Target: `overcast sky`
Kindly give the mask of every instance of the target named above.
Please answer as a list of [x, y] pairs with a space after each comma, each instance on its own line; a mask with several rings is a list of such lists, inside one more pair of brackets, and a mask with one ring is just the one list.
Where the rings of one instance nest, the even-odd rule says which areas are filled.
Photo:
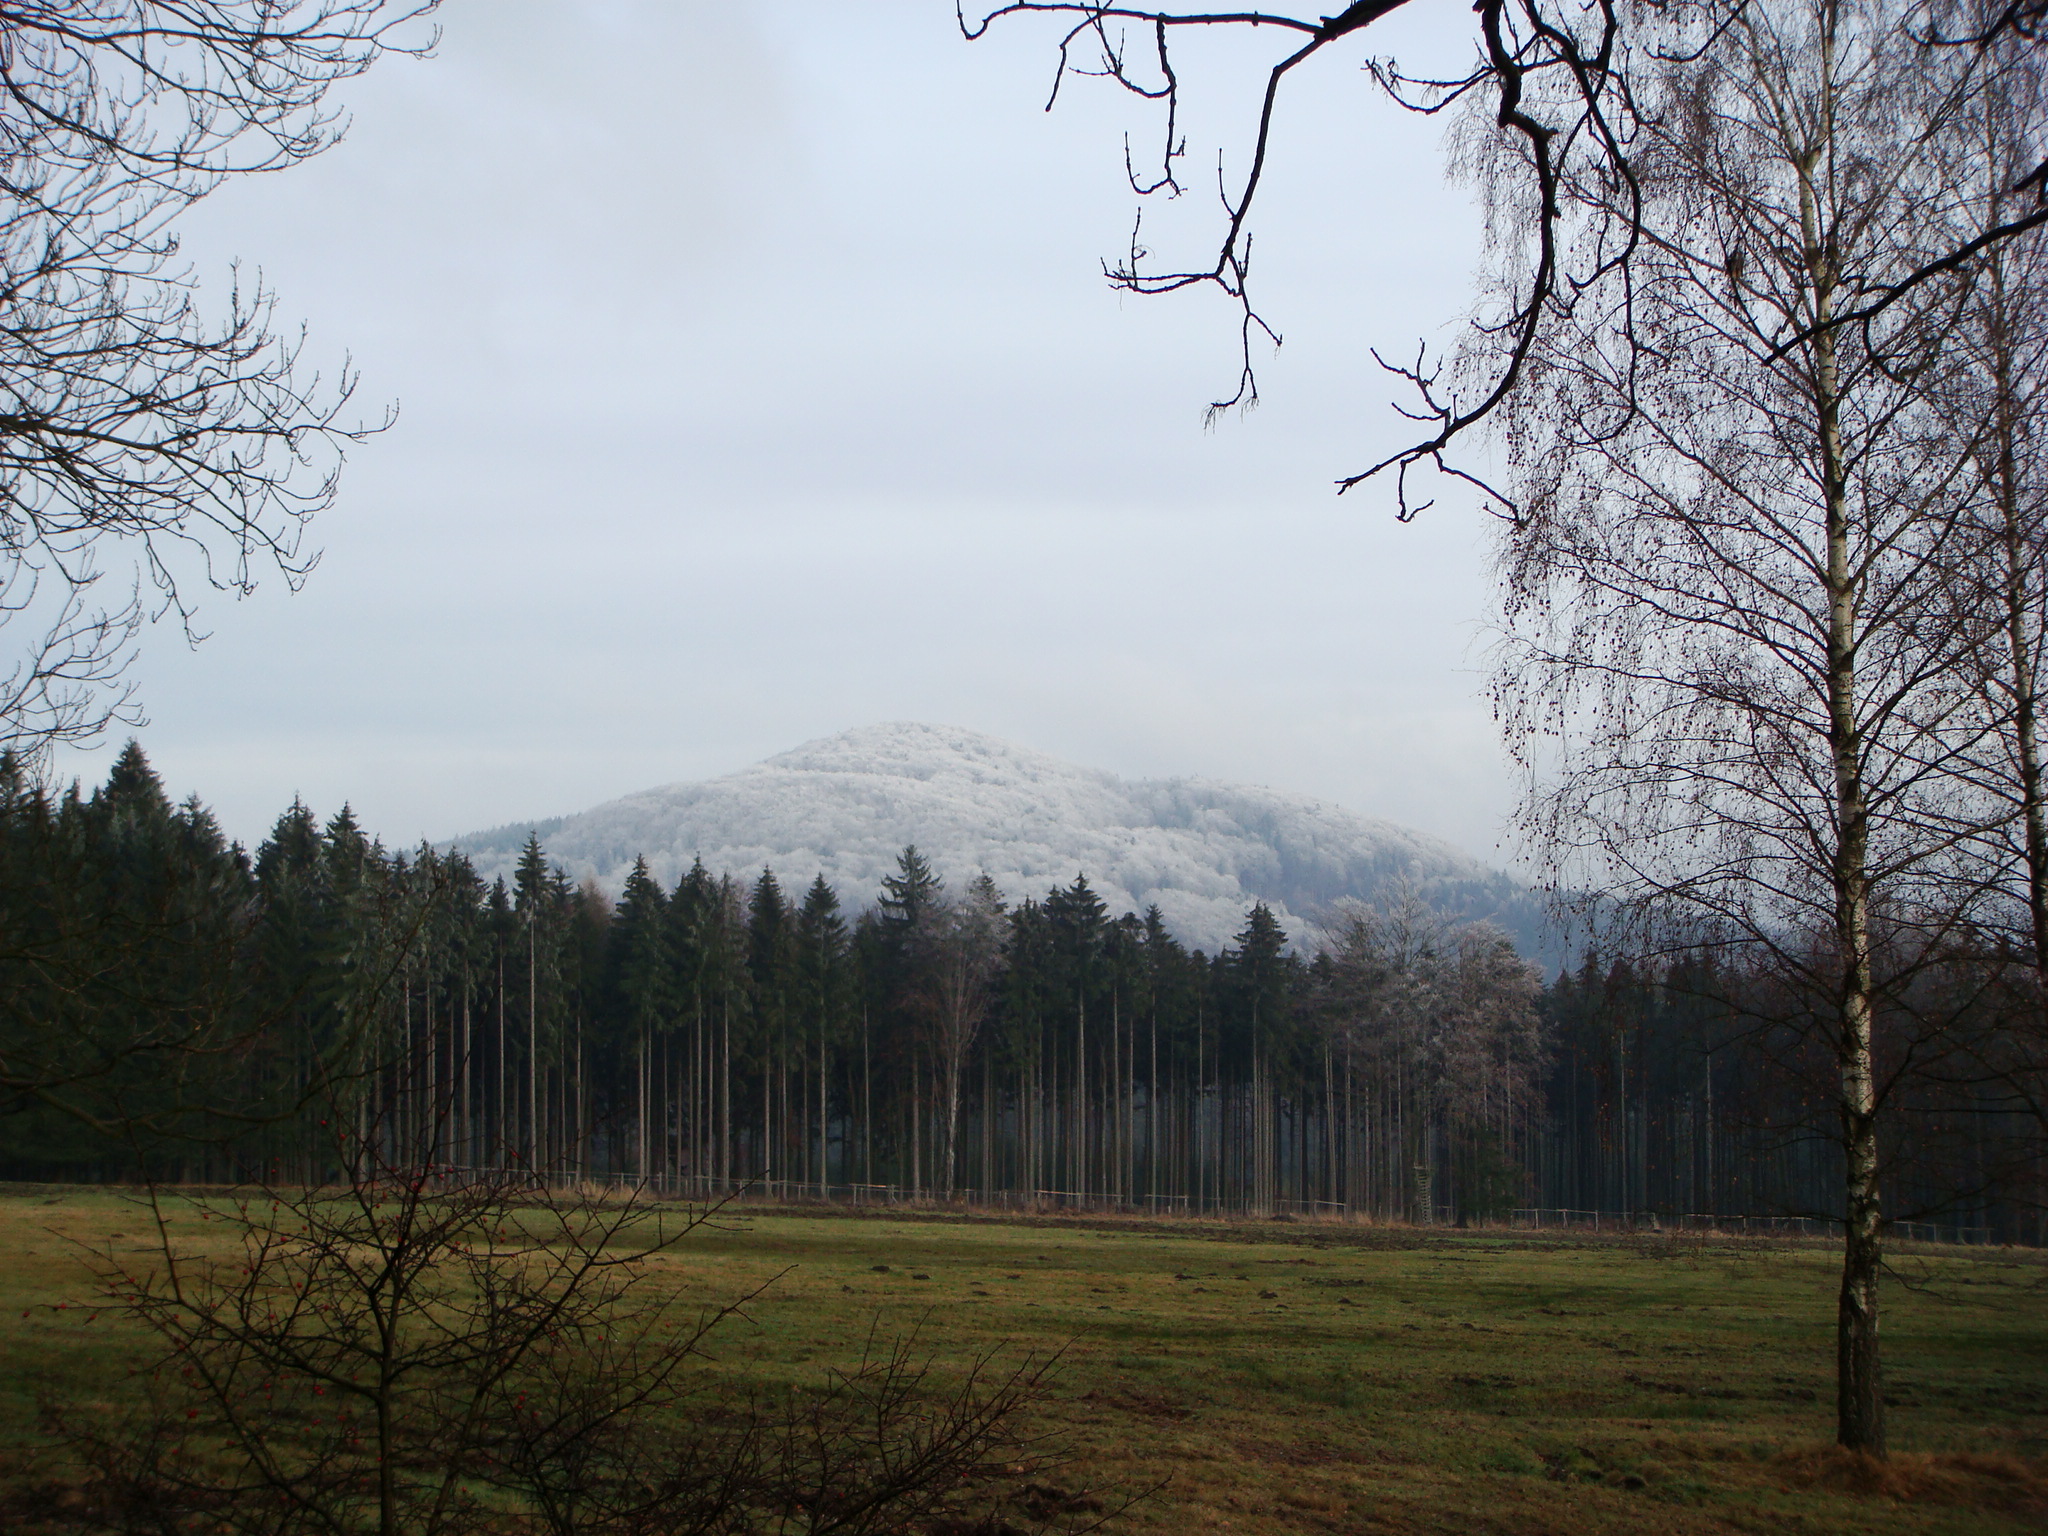
[[[217, 195], [187, 229], [187, 252], [215, 279], [232, 256], [260, 269], [322, 359], [355, 358], [365, 401], [400, 404], [397, 426], [353, 453], [338, 506], [313, 529], [324, 556], [305, 589], [206, 605], [201, 648], [155, 633], [137, 671], [152, 721], [140, 736], [175, 794], [198, 790], [236, 836], [255, 841], [296, 792], [324, 815], [345, 799], [391, 844], [578, 810], [630, 790], [729, 771], [813, 737], [890, 718], [959, 724], [1130, 776], [1197, 774], [1311, 793], [1493, 853], [1510, 789], [1479, 687], [1487, 591], [1481, 514], [1458, 496], [1403, 527], [1380, 488], [1335, 497], [1330, 482], [1399, 444], [1403, 426], [1368, 352], [1446, 341], [1468, 303], [1479, 230], [1467, 193], [1443, 182], [1438, 124], [1406, 118], [1377, 95], [1355, 51], [1306, 70], [1285, 98], [1258, 226], [1256, 289], [1286, 346], [1261, 364], [1262, 408], [1204, 431], [1202, 406], [1235, 377], [1233, 316], [1213, 294], [1142, 300], [1111, 292], [1098, 268], [1131, 234], [1122, 136], [1153, 142], [1157, 121], [1100, 82], [1072, 81], [1048, 116], [1053, 33], [1017, 23], [965, 44], [946, 0], [448, 0], [436, 57], [389, 61], [349, 91], [349, 139], [314, 165]], [[1190, 186], [1242, 160], [1257, 55], [1236, 47], [1188, 54]], [[1467, 6], [1428, 0], [1373, 34], [1375, 51], [1455, 68], [1470, 50]], [[1148, 244], [1206, 263], [1216, 205], [1201, 191], [1149, 227]], [[66, 773], [103, 775], [106, 752], [63, 759]]]

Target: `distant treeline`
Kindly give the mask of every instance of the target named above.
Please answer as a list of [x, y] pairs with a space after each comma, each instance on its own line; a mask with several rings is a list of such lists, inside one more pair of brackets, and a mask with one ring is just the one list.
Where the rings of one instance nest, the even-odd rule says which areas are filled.
[[[324, 823], [294, 803], [251, 858], [195, 800], [174, 806], [133, 744], [97, 792], [52, 794], [0, 759], [1, 1170], [14, 1177], [231, 1179], [254, 1171], [313, 1176], [337, 1115], [426, 1163], [517, 1165], [553, 1176], [631, 1177], [699, 1196], [750, 1186], [791, 1198], [883, 1194], [1436, 1220], [1488, 1219], [1527, 1207], [1646, 1214], [1832, 1214], [1841, 1188], [1823, 1059], [1764, 983], [1677, 961], [1649, 971], [1591, 960], [1548, 983], [1494, 927], [1445, 922], [1414, 900], [1336, 913], [1322, 935], [1289, 935], [1255, 902], [1234, 942], [1213, 957], [1181, 945], [1155, 910], [1112, 916], [1082, 876], [1012, 908], [984, 876], [957, 886], [907, 847], [873, 907], [851, 914], [821, 876], [797, 895], [768, 872], [746, 884], [696, 865], [669, 891], [638, 865], [617, 900], [568, 879], [530, 839], [512, 882], [485, 885], [460, 853], [388, 853], [344, 811]], [[2007, 1043], [2013, 1070], [1901, 1080], [1891, 1186], [1896, 1214], [2036, 1238], [2042, 1201], [2038, 1128], [2017, 1096], [2028, 1039], [1990, 992], [1957, 1005], [1986, 1063]]]

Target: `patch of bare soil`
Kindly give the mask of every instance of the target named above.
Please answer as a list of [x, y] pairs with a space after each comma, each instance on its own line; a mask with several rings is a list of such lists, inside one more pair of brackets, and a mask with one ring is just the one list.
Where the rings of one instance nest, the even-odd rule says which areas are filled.
[[1092, 1389], [1079, 1395], [1077, 1400], [1115, 1409], [1137, 1416], [1165, 1422], [1182, 1422], [1195, 1416], [1196, 1409], [1162, 1395], [1130, 1389]]

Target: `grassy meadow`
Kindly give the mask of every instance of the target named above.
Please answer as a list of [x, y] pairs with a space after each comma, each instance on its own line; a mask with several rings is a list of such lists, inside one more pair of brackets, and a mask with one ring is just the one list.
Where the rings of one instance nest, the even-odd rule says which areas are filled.
[[[1544, 1532], [2026, 1532], [2048, 1525], [2048, 1267], [2039, 1253], [1918, 1249], [1899, 1254], [1885, 1322], [1894, 1461], [1880, 1473], [1829, 1451], [1835, 1253], [1825, 1245], [1650, 1235], [1609, 1239], [1283, 1223], [973, 1219], [900, 1213], [826, 1215], [762, 1211], [734, 1217], [649, 1262], [708, 1306], [774, 1278], [762, 1296], [717, 1336], [718, 1369], [797, 1381], [855, 1359], [870, 1335], [916, 1332], [922, 1349], [956, 1362], [986, 1350], [1062, 1352], [1057, 1391], [1043, 1422], [1067, 1437], [1061, 1485], [1107, 1497], [1154, 1488], [1117, 1526], [1131, 1531]], [[0, 1481], [12, 1489], [61, 1483], [67, 1471], [34, 1426], [39, 1395], [114, 1402], [139, 1341], [62, 1304], [90, 1296], [77, 1246], [142, 1247], [147, 1216], [116, 1191], [0, 1187]], [[218, 1232], [191, 1222], [195, 1245]]]

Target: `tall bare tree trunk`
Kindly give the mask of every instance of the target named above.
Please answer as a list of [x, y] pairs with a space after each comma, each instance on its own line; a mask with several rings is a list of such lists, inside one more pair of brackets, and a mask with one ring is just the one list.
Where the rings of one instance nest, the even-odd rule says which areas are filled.
[[[1837, 1318], [1838, 1387], [1837, 1438], [1842, 1446], [1881, 1457], [1886, 1452], [1877, 1295], [1882, 1251], [1874, 1059], [1874, 975], [1870, 939], [1869, 815], [1863, 776], [1863, 741], [1857, 699], [1858, 590], [1851, 562], [1835, 333], [1829, 326], [1836, 275], [1819, 226], [1813, 178], [1816, 156], [1811, 152], [1799, 161], [1801, 226], [1814, 298], [1813, 374], [1825, 505], [1828, 711], [1835, 786], [1835, 922], [1840, 972], [1838, 1039], [1841, 1132], [1845, 1163], [1845, 1248]], [[1832, 45], [1832, 28], [1822, 35]]]
[[460, 1038], [461, 1044], [460, 1113], [457, 1136], [462, 1148], [462, 1161], [465, 1166], [474, 1166], [476, 1161], [472, 1138], [473, 1120], [472, 1037], [470, 983], [465, 969]]
[[530, 1175], [541, 1162], [541, 936], [535, 915], [530, 910], [526, 915], [526, 1170]]
[[732, 1168], [730, 999], [729, 990], [722, 1007], [719, 1076], [719, 1175], [721, 1192], [729, 1191]]
[[950, 1200], [954, 1191], [956, 1180], [957, 1133], [961, 1093], [961, 1063], [956, 1052], [948, 1049], [941, 1067], [942, 1120], [939, 1128], [941, 1143], [937, 1156], [936, 1182], [942, 1195]]
[[1073, 1188], [1077, 1194], [1086, 1195], [1089, 1175], [1087, 1125], [1088, 1118], [1085, 994], [1077, 990], [1077, 1039], [1075, 1057], [1076, 1079], [1074, 1097], [1075, 1111], [1070, 1136]]
[[507, 1065], [506, 1060], [507, 1034], [506, 1003], [503, 950], [500, 944], [497, 957], [497, 1005], [496, 1095], [492, 1107], [492, 1122], [497, 1144], [497, 1160], [499, 1168], [505, 1166], [510, 1144], [506, 1126]]

